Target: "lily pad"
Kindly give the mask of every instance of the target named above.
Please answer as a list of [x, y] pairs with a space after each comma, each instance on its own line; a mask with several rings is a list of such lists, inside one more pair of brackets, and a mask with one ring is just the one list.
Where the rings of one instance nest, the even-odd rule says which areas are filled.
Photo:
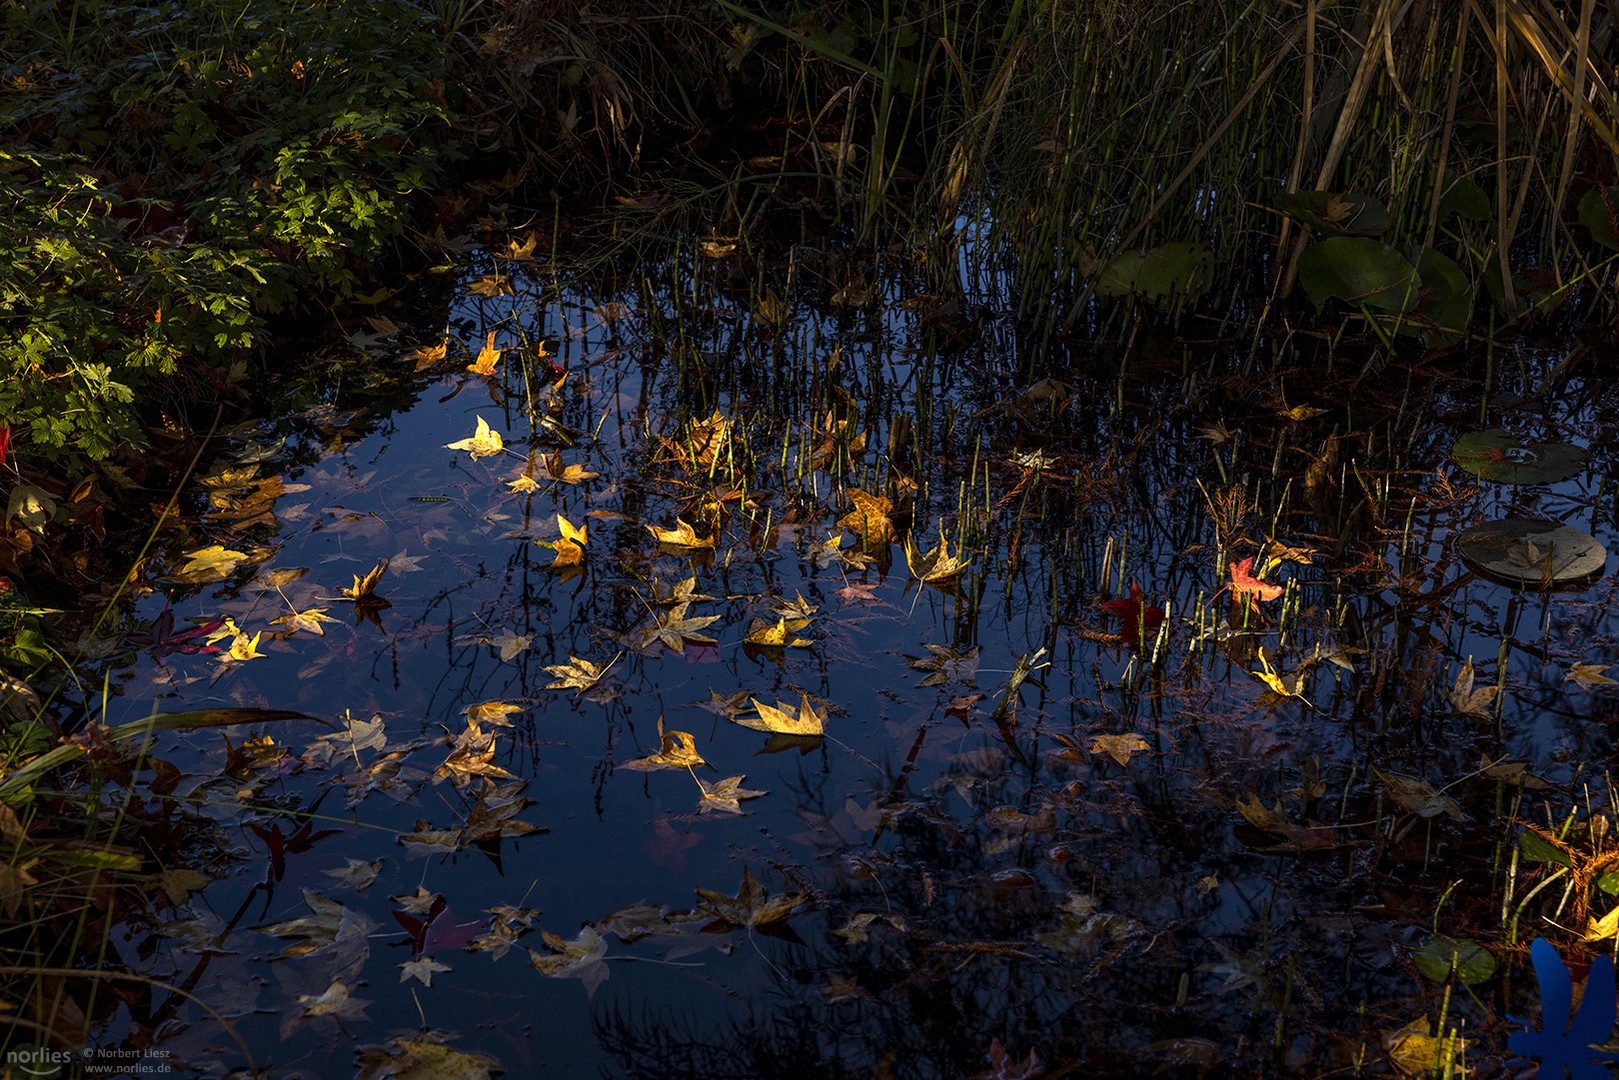
[[1508, 518], [1482, 523], [1464, 531], [1456, 540], [1462, 557], [1476, 572], [1511, 585], [1556, 588], [1582, 586], [1603, 572], [1607, 557], [1606, 548], [1587, 533], [1566, 525], [1523, 518]]
[[1133, 251], [1125, 252], [1112, 259], [1100, 270], [1095, 285], [1097, 295], [1105, 297], [1141, 296], [1156, 303], [1175, 295], [1195, 297], [1206, 291], [1213, 279], [1214, 259], [1212, 252], [1200, 244], [1181, 242], [1166, 244], [1143, 252]]
[[1441, 936], [1429, 938], [1411, 957], [1421, 973], [1433, 981], [1442, 982], [1448, 979], [1453, 969], [1459, 982], [1467, 986], [1474, 986], [1487, 981], [1496, 971], [1496, 962], [1493, 954], [1475, 942], [1468, 940], [1456, 940]]
[[1452, 454], [1463, 467], [1481, 478], [1507, 484], [1556, 483], [1573, 478], [1579, 473], [1583, 462], [1583, 450], [1567, 443], [1526, 442], [1500, 428], [1463, 434], [1452, 447]]
[[1299, 259], [1299, 280], [1317, 307], [1324, 307], [1329, 299], [1336, 297], [1362, 308], [1381, 312], [1406, 313], [1417, 306], [1422, 282], [1417, 268], [1398, 249], [1369, 238], [1340, 236], [1307, 247]]
[[1325, 191], [1302, 191], [1294, 193], [1281, 193], [1276, 196], [1275, 205], [1280, 210], [1311, 225], [1328, 236], [1351, 236], [1372, 237], [1382, 234], [1391, 227], [1391, 218], [1384, 204], [1372, 197], [1351, 193], [1342, 194]]
[[1619, 249], [1619, 184], [1605, 189], [1594, 188], [1586, 192], [1578, 204], [1578, 220], [1589, 229], [1594, 240], [1610, 249]]

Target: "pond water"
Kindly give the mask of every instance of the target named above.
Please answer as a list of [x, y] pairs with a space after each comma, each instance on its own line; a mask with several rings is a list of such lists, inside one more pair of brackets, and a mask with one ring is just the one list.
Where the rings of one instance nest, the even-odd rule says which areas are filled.
[[[111, 934], [106, 961], [188, 989], [196, 1003], [156, 989], [100, 1023], [106, 1045], [153, 1045], [173, 1069], [216, 1075], [251, 1058], [275, 1077], [442, 1075], [730, 1077], [1051, 1075], [1380, 1075], [1419, 1056], [1407, 1025], [1446, 1016], [1479, 1076], [1503, 1070], [1508, 1011], [1535, 1013], [1517, 951], [1586, 904], [1553, 887], [1525, 900], [1552, 867], [1518, 850], [1525, 819], [1595, 857], [1604, 850], [1613, 691], [1612, 574], [1572, 589], [1515, 591], [1469, 570], [1453, 537], [1480, 520], [1516, 515], [1566, 522], [1606, 542], [1614, 530], [1613, 391], [1559, 351], [1502, 351], [1489, 386], [1469, 355], [1382, 359], [1303, 334], [1273, 360], [1191, 321], [1107, 356], [1031, 355], [993, 307], [927, 293], [907, 267], [796, 253], [789, 266], [743, 272], [738, 255], [680, 249], [573, 281], [514, 234], [506, 257], [467, 257], [443, 360], [412, 353], [386, 328], [293, 418], [229, 434], [182, 526], [159, 537], [125, 641], [145, 642], [138, 662], [117, 665], [108, 720], [231, 706], [307, 714], [166, 737], [152, 752], [177, 767], [190, 840], [153, 857], [196, 873]], [[1573, 480], [1512, 488], [1474, 477], [1448, 456], [1456, 437], [1485, 425], [1586, 450]], [[1436, 932], [1498, 948], [1497, 973], [1449, 995], [1415, 960]], [[943, 541], [962, 569], [922, 583], [907, 566], [906, 535], [920, 564]], [[442, 312], [379, 309], [429, 345]], [[249, 659], [174, 648], [194, 623]], [[571, 554], [557, 516], [589, 534], [577, 568], [552, 568]], [[824, 736], [783, 735], [744, 726], [812, 722], [824, 716]], [[490, 376], [465, 370], [488, 342], [507, 348]], [[386, 560], [369, 604], [341, 596]], [[481, 420], [505, 446], [484, 456], [474, 441]], [[684, 520], [695, 549], [654, 538]], [[382, 413], [364, 403], [404, 393], [411, 405]], [[216, 543], [218, 572], [187, 565]], [[760, 628], [803, 644], [748, 643]], [[663, 750], [672, 768], [633, 767]]]

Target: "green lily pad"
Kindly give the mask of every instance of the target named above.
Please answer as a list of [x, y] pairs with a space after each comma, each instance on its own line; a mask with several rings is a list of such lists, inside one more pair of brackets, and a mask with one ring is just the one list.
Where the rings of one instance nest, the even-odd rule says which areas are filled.
[[1098, 273], [1094, 289], [1097, 295], [1105, 297], [1141, 296], [1155, 303], [1174, 295], [1196, 297], [1206, 291], [1213, 279], [1214, 259], [1212, 252], [1201, 245], [1185, 241], [1163, 245], [1143, 252], [1124, 252], [1110, 260]]
[[1550, 588], [1581, 587], [1604, 571], [1608, 554], [1604, 546], [1587, 533], [1566, 525], [1521, 518], [1508, 518], [1481, 523], [1462, 532], [1456, 541], [1462, 558], [1475, 572], [1510, 585]]
[[1578, 205], [1578, 220], [1588, 228], [1596, 241], [1609, 248], [1619, 249], [1619, 184], [1605, 189], [1592, 188], [1583, 195]]
[[1459, 941], [1441, 936], [1432, 936], [1414, 952], [1413, 961], [1423, 975], [1436, 982], [1448, 980], [1453, 967], [1458, 981], [1467, 986], [1477, 985], [1488, 980], [1496, 971], [1496, 962], [1493, 954], [1475, 942], [1465, 940]]
[[1428, 347], [1446, 347], [1460, 340], [1472, 315], [1474, 304], [1474, 291], [1468, 278], [1452, 259], [1431, 247], [1409, 246], [1403, 250], [1404, 256], [1417, 267], [1421, 284], [1417, 310], [1408, 316], [1408, 322], [1400, 330], [1419, 332]]
[[1451, 213], [1472, 221], [1487, 221], [1493, 216], [1493, 207], [1490, 199], [1477, 182], [1464, 175], [1449, 186], [1442, 197], [1438, 208], [1441, 218]]
[[1385, 232], [1391, 227], [1391, 218], [1384, 204], [1372, 197], [1350, 193], [1336, 193], [1325, 191], [1304, 191], [1295, 193], [1279, 193], [1275, 199], [1275, 206], [1280, 210], [1311, 225], [1328, 236], [1374, 237]]
[[1583, 450], [1570, 444], [1525, 442], [1510, 433], [1497, 428], [1463, 434], [1452, 447], [1452, 455], [1463, 467], [1481, 478], [1507, 484], [1557, 483], [1577, 476], [1583, 464]]
[[1361, 308], [1400, 314], [1410, 311], [1418, 305], [1421, 282], [1418, 269], [1396, 248], [1365, 237], [1336, 237], [1305, 248], [1299, 259], [1299, 280], [1317, 307], [1324, 307], [1328, 300], [1337, 297]]

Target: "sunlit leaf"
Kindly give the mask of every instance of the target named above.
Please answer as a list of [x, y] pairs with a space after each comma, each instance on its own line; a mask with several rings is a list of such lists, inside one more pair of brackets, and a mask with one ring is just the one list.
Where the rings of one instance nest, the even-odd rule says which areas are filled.
[[714, 548], [715, 541], [713, 536], [700, 537], [689, 522], [677, 518], [675, 528], [671, 529], [663, 529], [649, 524], [644, 526], [660, 544], [673, 548], [686, 549]]
[[490, 377], [496, 373], [498, 364], [504, 350], [495, 345], [496, 331], [490, 331], [487, 336], [487, 340], [473, 363], [467, 366], [467, 370], [476, 374]]
[[565, 689], [576, 689], [578, 694], [583, 694], [598, 684], [601, 679], [617, 660], [617, 655], [612, 661], [599, 665], [570, 655], [568, 665], [549, 665], [544, 669], [550, 674], [557, 677], [558, 681], [548, 684], [543, 688], [548, 690]]
[[966, 565], [965, 560], [950, 552], [949, 544], [944, 539], [941, 525], [940, 539], [937, 546], [925, 554], [920, 553], [912, 537], [907, 536], [904, 547], [908, 567], [912, 576], [927, 583], [945, 583], [955, 578]]
[[802, 647], [809, 646], [813, 643], [806, 639], [796, 637], [793, 632], [808, 625], [811, 620], [780, 618], [774, 625], [765, 620], [754, 619], [744, 639], [747, 643], [764, 646], [785, 647]]
[[503, 440], [499, 433], [491, 429], [483, 418], [478, 416], [476, 432], [468, 438], [449, 444], [445, 444], [445, 448], [468, 451], [473, 459], [500, 454], [504, 448]]
[[695, 739], [691, 734], [681, 731], [664, 731], [664, 718], [660, 715], [658, 722], [658, 733], [660, 741], [660, 750], [653, 754], [624, 762], [618, 767], [638, 771], [650, 771], [669, 768], [684, 769], [707, 764], [696, 750]]
[[198, 581], [221, 578], [230, 573], [235, 567], [248, 558], [247, 554], [215, 544], [186, 553], [187, 562], [178, 572], [178, 576], [184, 579]]
[[752, 698], [751, 703], [759, 715], [755, 717], [745, 716], [731, 717], [737, 724], [757, 730], [799, 736], [818, 736], [824, 733], [825, 712], [818, 712], [806, 693], [796, 713], [785, 702], [773, 707]]
[[390, 565], [390, 560], [383, 559], [363, 577], [353, 575], [354, 586], [340, 588], [339, 592], [342, 597], [359, 603], [380, 602], [380, 597], [375, 596], [375, 589]]

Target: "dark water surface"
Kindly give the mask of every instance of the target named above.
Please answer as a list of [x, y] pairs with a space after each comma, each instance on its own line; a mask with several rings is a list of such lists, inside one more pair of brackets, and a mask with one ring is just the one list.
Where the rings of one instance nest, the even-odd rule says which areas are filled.
[[[110, 943], [122, 962], [190, 989], [228, 1018], [273, 1076], [403, 1075], [401, 1043], [428, 1029], [520, 1076], [1017, 1076], [1032, 1053], [1051, 1075], [1377, 1075], [1389, 1072], [1388, 1034], [1440, 1011], [1445, 991], [1411, 960], [1435, 931], [1496, 946], [1546, 933], [1555, 887], [1518, 910], [1543, 867], [1511, 856], [1521, 825], [1605, 816], [1614, 693], [1566, 681], [1575, 663], [1617, 663], [1611, 574], [1580, 590], [1519, 594], [1470, 573], [1451, 542], [1461, 527], [1511, 512], [1568, 522], [1607, 543], [1614, 529], [1613, 391], [1573, 370], [1543, 399], [1488, 410], [1488, 424], [1589, 449], [1579, 477], [1553, 486], [1507, 487], [1477, 480], [1446, 457], [1457, 434], [1478, 427], [1481, 395], [1531, 392], [1563, 354], [1522, 350], [1486, 388], [1469, 358], [1333, 359], [1325, 340], [1272, 367], [1183, 328], [1129, 358], [1072, 358], [1030, 373], [1009, 327], [891, 282], [863, 311], [798, 304], [772, 332], [756, 284], [728, 280], [722, 259], [647, 268], [623, 295], [558, 284], [526, 263], [501, 263], [517, 293], [458, 301], [452, 332], [469, 347], [544, 337], [569, 377], [552, 395], [547, 363], [508, 352], [495, 381], [464, 371], [467, 355], [422, 367], [415, 404], [356, 437], [351, 379], [301, 417], [228, 444], [253, 476], [215, 474], [216, 507], [279, 475], [271, 517], [239, 530], [205, 514], [184, 551], [215, 542], [252, 556], [217, 583], [176, 585], [182, 550], [158, 557], [141, 616], [233, 621], [266, 655], [238, 663], [176, 653], [121, 671], [121, 716], [230, 705], [302, 710], [314, 718], [179, 736], [159, 747], [217, 829], [192, 865], [217, 881]], [[1448, 998], [1479, 1076], [1501, 1071], [1508, 1005], [1523, 1010], [1523, 973]], [[700, 706], [717, 696], [824, 709], [826, 737], [787, 744]], [[156, 1037], [178, 1061], [243, 1061], [223, 1027], [190, 1003]], [[870, 566], [853, 565], [847, 487], [894, 497], [898, 532]], [[503, 724], [485, 720], [487, 778], [437, 776], [475, 704], [516, 705]], [[1308, 549], [1264, 575], [1287, 591], [1248, 610], [1225, 593], [1230, 564], [1282, 545]], [[918, 584], [898, 541], [908, 523], [924, 552], [945, 536], [969, 561], [952, 582]], [[679, 653], [640, 632], [669, 607], [655, 598], [693, 577], [692, 635]], [[304, 955], [270, 959], [305, 936], [263, 930], [312, 914], [301, 889], [343, 904], [345, 915]], [[1461, 716], [1446, 697], [1469, 656], [1480, 687], [1505, 684], [1501, 718]], [[707, 767], [637, 772], [623, 763], [659, 751], [659, 722], [689, 735]], [[746, 645], [750, 625], [803, 598], [805, 647]], [[700, 889], [737, 897], [750, 874], [786, 913], [742, 927]], [[1127, 594], [1132, 580], [1168, 617], [1142, 639], [1096, 603]], [[558, 513], [590, 532], [582, 575], [551, 571]], [[719, 521], [715, 550], [682, 554], [653, 539], [683, 511], [702, 528]], [[591, 693], [545, 689], [571, 657], [614, 666]], [[333, 597], [386, 558], [374, 622]], [[393, 916], [407, 895], [441, 896], [446, 909], [415, 937]], [[1298, 697], [1266, 701], [1260, 645], [1288, 678], [1313, 659]], [[737, 776], [744, 813], [702, 812], [702, 788]], [[512, 452], [477, 458], [444, 445], [471, 437], [481, 417]], [[530, 450], [600, 475], [563, 485], [528, 465]], [[701, 425], [716, 408], [732, 426], [720, 456], [703, 462]], [[315, 606], [337, 619], [320, 637], [271, 620]], [[581, 928], [600, 928], [606, 959], [568, 969], [562, 943], [590, 951]], [[1393, 774], [1432, 784], [1435, 802], [1402, 803]], [[380, 861], [366, 888], [339, 877], [351, 860]], [[426, 957], [445, 965], [426, 987], [399, 966]], [[1507, 758], [1554, 785], [1523, 793]], [[363, 1006], [317, 1004], [337, 979]], [[1004, 695], [1021, 658], [1038, 667], [1017, 693]], [[828, 295], [850, 283], [810, 262]], [[567, 447], [524, 407], [575, 433]], [[539, 489], [510, 489], [527, 468]]]

